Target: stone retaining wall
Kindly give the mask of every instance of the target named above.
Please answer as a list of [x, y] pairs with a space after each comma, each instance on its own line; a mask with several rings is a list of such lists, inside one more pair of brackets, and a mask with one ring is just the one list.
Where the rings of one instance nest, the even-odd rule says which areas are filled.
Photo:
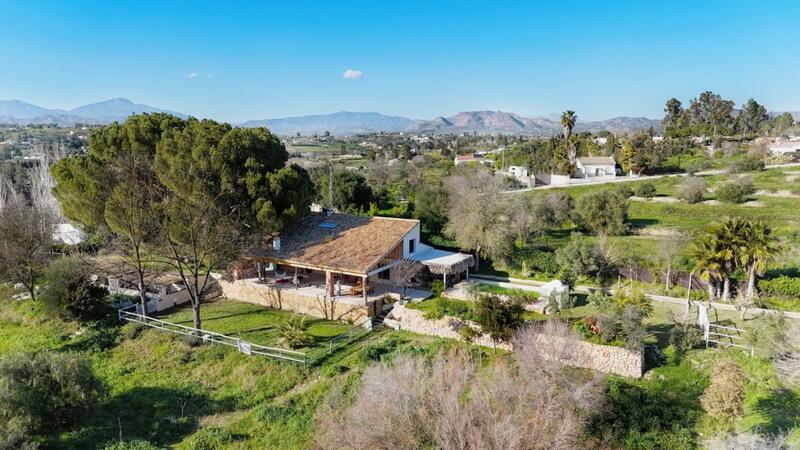
[[[641, 377], [644, 370], [644, 356], [642, 352], [631, 351], [624, 348], [597, 344], [544, 334], [537, 334], [537, 346], [544, 356], [563, 361], [567, 365], [630, 377]], [[459, 330], [465, 326], [470, 326], [477, 330], [480, 328], [474, 323], [469, 321], [447, 316], [435, 320], [425, 319], [422, 311], [407, 308], [403, 305], [396, 305], [384, 321], [385, 326], [410, 331], [415, 333], [460, 340]], [[474, 340], [472, 343], [492, 348], [492, 340], [488, 335], [484, 334]], [[508, 350], [513, 350], [510, 344], [498, 343], [496, 347]]]
[[[223, 294], [226, 298], [260, 305], [277, 309], [287, 310], [316, 317], [338, 320], [351, 320], [356, 323], [360, 322], [370, 316], [369, 306], [348, 304], [343, 302], [332, 303], [297, 293], [293, 287], [287, 288], [280, 288], [264, 285], [259, 285], [240, 280], [231, 282], [220, 279], [218, 281]], [[374, 308], [374, 302], [369, 305]]]
[[[428, 335], [460, 340], [459, 330], [465, 326], [469, 326], [476, 330], [480, 328], [473, 322], [449, 316], [445, 316], [440, 319], [425, 319], [422, 311], [414, 309], [406, 308], [405, 305], [396, 304], [384, 321], [384, 325], [399, 330], [405, 330], [420, 334]], [[473, 340], [474, 344], [480, 345], [488, 347], [492, 347], [493, 343], [488, 334], [482, 334]], [[497, 348], [507, 350], [511, 350], [511, 345], [503, 343], [497, 343]]]
[[[638, 378], [642, 376], [644, 369], [644, 352], [631, 351], [624, 348], [568, 339], [562, 337], [543, 334], [537, 334], [537, 345], [544, 356], [553, 359], [566, 360], [565, 363], [572, 366], [592, 369], [600, 372]], [[548, 353], [548, 349], [553, 350]]]

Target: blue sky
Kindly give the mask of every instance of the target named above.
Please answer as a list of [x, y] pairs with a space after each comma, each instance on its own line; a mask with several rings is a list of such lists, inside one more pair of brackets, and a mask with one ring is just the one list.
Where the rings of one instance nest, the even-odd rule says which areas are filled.
[[752, 96], [772, 110], [800, 110], [800, 40], [797, 33], [800, 1], [724, 1], [488, 2], [309, 1], [195, 2], [21, 1], [0, 0], [0, 99], [21, 99], [46, 107], [65, 108], [116, 97], [204, 117], [230, 121], [340, 111], [375, 111], [423, 119], [468, 110], [492, 109], [535, 115], [574, 109], [581, 118], [596, 119], [620, 115], [661, 116], [664, 102], [673, 95], [685, 102], [703, 90], [712, 90], [741, 103]]

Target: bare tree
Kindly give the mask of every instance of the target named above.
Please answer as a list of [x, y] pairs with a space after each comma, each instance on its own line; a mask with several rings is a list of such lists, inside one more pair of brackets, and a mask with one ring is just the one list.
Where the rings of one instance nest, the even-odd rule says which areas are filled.
[[[479, 362], [472, 360], [466, 352], [455, 351], [437, 356], [428, 364], [424, 358], [406, 355], [400, 356], [391, 363], [383, 363], [367, 367], [361, 379], [354, 402], [341, 390], [334, 391], [318, 414], [319, 429], [323, 431], [316, 437], [319, 448], [355, 449], [376, 448], [413, 449], [428, 447], [443, 449], [561, 449], [576, 448], [586, 417], [600, 406], [603, 398], [598, 378], [577, 377], [563, 370], [564, 366], [559, 360], [548, 357], [538, 350], [537, 331], [527, 330], [518, 335], [516, 342], [525, 351], [517, 354], [518, 365], [499, 363], [490, 371], [481, 371]], [[562, 324], [558, 332], [569, 340], [568, 327]]]
[[405, 300], [407, 286], [412, 283], [414, 279], [418, 276], [423, 268], [423, 265], [418, 261], [406, 259], [403, 259], [390, 270], [392, 274], [395, 282], [399, 284], [402, 290], [402, 299]]
[[502, 259], [508, 256], [512, 248], [512, 232], [509, 222], [507, 197], [501, 194], [500, 181], [485, 169], [481, 168], [475, 172], [452, 177], [448, 180], [447, 187], [449, 194], [448, 221], [444, 232], [454, 239], [464, 249], [474, 250], [476, 257], [476, 270], [479, 270], [479, 260], [481, 255], [496, 259]]
[[23, 284], [29, 293], [31, 298], [35, 300], [35, 280], [42, 272], [48, 261], [47, 252], [53, 241], [53, 222], [50, 214], [27, 204], [19, 197], [6, 204], [0, 212], [0, 277]]
[[[58, 202], [52, 192], [55, 184], [50, 171], [51, 162], [54, 162], [49, 149], [40, 146], [41, 157], [40, 161], [32, 167], [30, 178], [31, 184], [31, 200], [35, 208], [43, 213], [51, 216], [51, 221], [55, 223], [63, 221], [62, 214]], [[59, 155], [56, 152], [56, 161]]]
[[658, 258], [665, 270], [665, 283], [667, 292], [671, 289], [673, 269], [679, 257], [685, 253], [686, 246], [688, 245], [688, 239], [673, 228], [669, 232], [659, 243], [658, 250], [659, 248]]
[[510, 223], [514, 230], [517, 238], [523, 247], [526, 245], [527, 240], [531, 233], [531, 229], [537, 221], [534, 215], [534, 201], [529, 197], [524, 195], [514, 196], [511, 202], [509, 216]]
[[17, 194], [13, 186], [4, 176], [0, 175], [0, 211], [2, 211], [4, 205], [16, 199], [17, 198]]

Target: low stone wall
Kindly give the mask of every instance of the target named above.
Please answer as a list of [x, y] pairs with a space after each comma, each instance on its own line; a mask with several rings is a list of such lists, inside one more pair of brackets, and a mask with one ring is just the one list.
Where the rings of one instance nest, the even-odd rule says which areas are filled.
[[[537, 347], [545, 357], [561, 361], [568, 365], [630, 377], [641, 377], [644, 369], [644, 356], [642, 352], [637, 352], [618, 347], [597, 344], [544, 334], [537, 334]], [[386, 318], [384, 324], [392, 328], [410, 331], [415, 333], [460, 340], [459, 330], [465, 326], [470, 326], [477, 330], [480, 328], [473, 322], [447, 316], [434, 320], [425, 319], [422, 311], [407, 308], [403, 305], [396, 305]], [[492, 348], [492, 339], [484, 334], [474, 340], [472, 343]], [[513, 350], [510, 344], [498, 343], [496, 347], [508, 350]]]
[[351, 320], [356, 323], [363, 321], [366, 317], [371, 317], [369, 307], [362, 305], [354, 305], [341, 302], [333, 303], [297, 293], [293, 287], [281, 288], [255, 284], [240, 280], [231, 282], [220, 279], [218, 281], [223, 294], [226, 298], [260, 305], [277, 309], [287, 310], [316, 317], [338, 320]]
[[[405, 305], [401, 305], [397, 304], [385, 319], [383, 324], [389, 327], [400, 330], [405, 330], [420, 334], [447, 338], [459, 340], [461, 339], [459, 332], [462, 327], [469, 326], [476, 330], [480, 328], [473, 322], [449, 316], [445, 316], [440, 319], [430, 320], [424, 318], [423, 312], [419, 310], [406, 308]], [[480, 345], [488, 347], [492, 347], [493, 343], [488, 334], [482, 334], [473, 340], [474, 344]], [[511, 350], [511, 345], [503, 343], [498, 343], [497, 348], [507, 350]]]
[[602, 372], [637, 378], [642, 376], [644, 369], [644, 352], [631, 351], [624, 348], [568, 339], [562, 337], [543, 334], [538, 334], [536, 338], [538, 347], [544, 356], [556, 360], [563, 360], [567, 364], [572, 366], [586, 368]]

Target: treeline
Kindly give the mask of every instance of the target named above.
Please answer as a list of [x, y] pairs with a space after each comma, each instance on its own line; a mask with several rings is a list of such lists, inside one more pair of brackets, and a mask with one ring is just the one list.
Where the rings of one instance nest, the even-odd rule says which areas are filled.
[[771, 118], [766, 108], [755, 100], [751, 98], [737, 110], [734, 101], [725, 99], [710, 91], [704, 91], [697, 98], [691, 99], [687, 108], [678, 99], [672, 98], [667, 101], [664, 109], [665, 115], [662, 121], [665, 137], [674, 138], [696, 136], [727, 136], [738, 135], [752, 137], [767, 133], [781, 133], [794, 125], [794, 118], [788, 111]]

